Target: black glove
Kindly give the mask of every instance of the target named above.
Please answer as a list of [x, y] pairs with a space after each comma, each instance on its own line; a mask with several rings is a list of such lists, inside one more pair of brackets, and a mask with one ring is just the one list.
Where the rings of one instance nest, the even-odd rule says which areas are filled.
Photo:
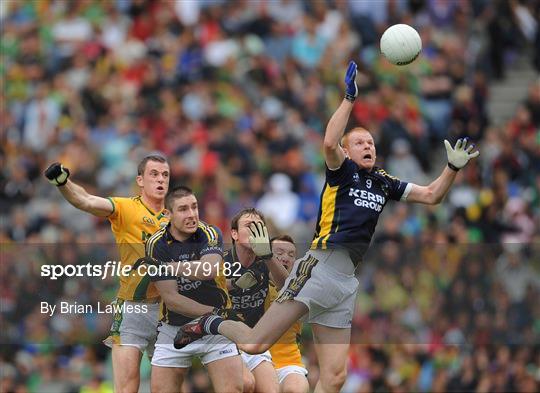
[[233, 309], [229, 308], [220, 308], [216, 307], [212, 312], [212, 314], [217, 315], [223, 318], [223, 319], [236, 321], [245, 322], [245, 316], [243, 313]]
[[64, 168], [62, 164], [58, 162], [55, 162], [48, 167], [44, 173], [45, 177], [49, 180], [50, 183], [56, 186], [62, 186], [66, 184], [68, 179], [70, 175], [70, 172], [68, 168]]

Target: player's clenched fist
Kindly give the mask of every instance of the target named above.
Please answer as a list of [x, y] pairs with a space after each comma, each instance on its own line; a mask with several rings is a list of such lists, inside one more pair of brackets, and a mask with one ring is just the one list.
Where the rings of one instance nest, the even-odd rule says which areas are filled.
[[447, 153], [448, 161], [448, 165], [452, 170], [457, 171], [462, 168], [467, 164], [470, 159], [477, 157], [481, 153], [478, 151], [471, 153], [474, 147], [474, 144], [472, 144], [467, 147], [467, 138], [457, 140], [454, 148], [453, 149], [447, 139], [444, 142]]
[[350, 61], [348, 68], [346, 72], [345, 80], [346, 88], [345, 98], [350, 102], [354, 102], [354, 101], [358, 95], [358, 87], [356, 83], [357, 70], [357, 66], [354, 61]]
[[70, 175], [70, 172], [68, 168], [64, 168], [61, 163], [55, 162], [48, 167], [44, 172], [45, 176], [49, 181], [52, 184], [56, 186], [62, 186], [66, 184], [68, 179]]

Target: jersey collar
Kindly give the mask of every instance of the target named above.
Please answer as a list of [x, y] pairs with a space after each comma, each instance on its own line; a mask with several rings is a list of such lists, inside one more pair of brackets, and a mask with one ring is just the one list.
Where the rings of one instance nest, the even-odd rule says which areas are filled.
[[165, 228], [165, 237], [167, 242], [174, 242], [182, 244], [188, 242], [192, 239], [197, 235], [197, 231], [185, 240], [183, 241], [174, 238], [170, 231], [171, 227], [171, 222], [169, 221]]
[[168, 216], [165, 214], [165, 210], [167, 209], [164, 208], [157, 214], [152, 211], [144, 202], [142, 199], [142, 196], [139, 195], [137, 198], [143, 207], [151, 214], [159, 220], [162, 218]]

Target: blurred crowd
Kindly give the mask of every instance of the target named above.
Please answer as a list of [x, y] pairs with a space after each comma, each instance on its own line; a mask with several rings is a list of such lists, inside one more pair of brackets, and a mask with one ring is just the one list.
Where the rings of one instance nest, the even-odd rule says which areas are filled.
[[[461, 172], [442, 206], [389, 205], [380, 222], [374, 247], [359, 272], [361, 284], [346, 391], [538, 391], [540, 387], [540, 258], [540, 83], [532, 83], [512, 117], [500, 124], [491, 123], [487, 109], [492, 81], [503, 79], [517, 58], [524, 57], [540, 72], [540, 1], [373, 0], [269, 1], [25, 0], [0, 2], [0, 67], [2, 98], [0, 109], [0, 240], [3, 244], [0, 283], [0, 382], [2, 391], [110, 392], [109, 350], [100, 344], [110, 321], [97, 315], [50, 318], [40, 313], [37, 294], [53, 302], [62, 299], [92, 302], [113, 299], [116, 283], [112, 280], [60, 280], [51, 284], [39, 278], [39, 265], [48, 261], [77, 264], [114, 252], [109, 224], [71, 208], [41, 174], [50, 162], [61, 161], [91, 194], [125, 196], [134, 194], [136, 165], [145, 154], [157, 150], [167, 154], [171, 163], [171, 184], [187, 184], [194, 188], [200, 202], [202, 219], [220, 226], [227, 238], [229, 218], [243, 206], [256, 206], [268, 215], [274, 233], [291, 233], [304, 249], [313, 233], [324, 172], [321, 150], [325, 124], [343, 97], [343, 76], [349, 59], [358, 61], [360, 94], [350, 123], [368, 128], [376, 140], [378, 163], [394, 176], [423, 185], [430, 181], [446, 163], [442, 140], [467, 136], [476, 142], [482, 154]], [[408, 67], [393, 67], [378, 54], [378, 39], [385, 28], [394, 23], [409, 23], [419, 31], [424, 46], [421, 56]], [[316, 359], [306, 330], [304, 353], [312, 379], [317, 376]], [[189, 382], [191, 391], [207, 391], [207, 374], [195, 369]]]

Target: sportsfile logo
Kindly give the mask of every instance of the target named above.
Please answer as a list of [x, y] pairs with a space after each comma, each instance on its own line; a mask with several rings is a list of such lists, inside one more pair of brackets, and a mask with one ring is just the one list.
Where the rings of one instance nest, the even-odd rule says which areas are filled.
[[115, 276], [119, 277], [140, 276], [145, 276], [145, 275], [157, 277], [170, 276], [197, 276], [210, 277], [215, 273], [216, 276], [223, 275], [229, 277], [239, 277], [241, 266], [239, 262], [230, 263], [224, 262], [190, 261], [184, 265], [182, 262], [178, 263], [164, 263], [160, 265], [141, 265], [134, 269], [131, 264], [124, 264], [118, 261], [108, 261], [104, 264], [93, 264], [89, 262], [85, 264], [76, 265], [70, 264], [65, 265], [61, 264], [45, 264], [40, 267], [40, 273], [41, 277], [47, 277], [51, 280], [56, 280], [61, 277], [99, 277], [103, 280], [109, 277]]
[[93, 264], [89, 262], [86, 264], [75, 265], [71, 264], [64, 265], [60, 264], [45, 264], [40, 267], [40, 273], [41, 277], [49, 277], [52, 281], [62, 277], [101, 277], [102, 280], [111, 276], [128, 276], [134, 273], [132, 270], [132, 266], [115, 261], [108, 261], [104, 264]]

